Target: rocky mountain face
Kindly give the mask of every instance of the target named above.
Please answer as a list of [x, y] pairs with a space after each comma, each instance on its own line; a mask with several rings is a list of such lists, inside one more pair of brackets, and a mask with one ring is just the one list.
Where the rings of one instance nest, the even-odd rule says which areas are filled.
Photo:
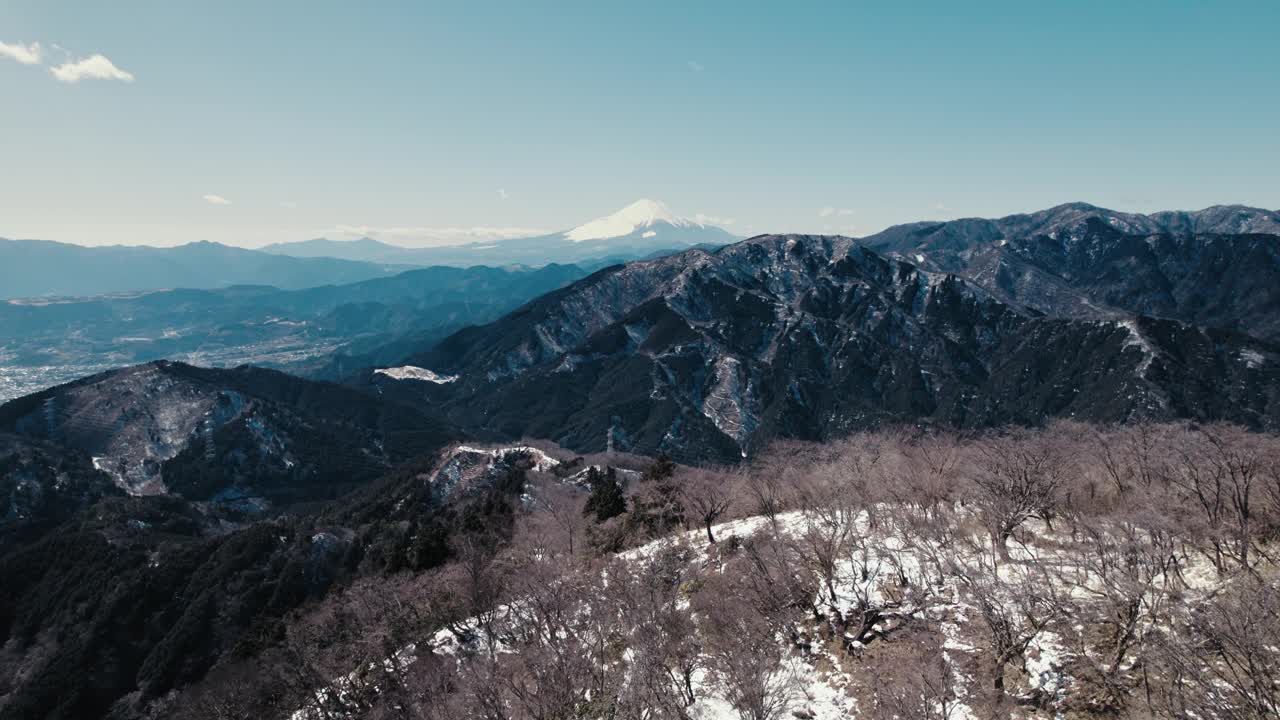
[[336, 496], [386, 473], [394, 463], [435, 451], [452, 437], [451, 431], [423, 413], [332, 384], [310, 382], [280, 373], [249, 367], [227, 370], [201, 369], [179, 363], [160, 361], [93, 376], [0, 406], [0, 430], [80, 454], [121, 489], [133, 495], [172, 494], [194, 501], [209, 501], [255, 516], [281, 505]]
[[1215, 207], [1196, 212], [1165, 212], [1148, 215], [1125, 214], [1084, 204], [1069, 204], [1028, 215], [1016, 215], [994, 220], [972, 219], [898, 226], [861, 240], [868, 247], [932, 270], [955, 273], [1011, 304], [1023, 305], [1050, 315], [1083, 318], [1104, 318], [1136, 313], [1179, 320], [1193, 324], [1237, 330], [1275, 342], [1280, 338], [1280, 213], [1239, 206]]
[[439, 408], [468, 432], [497, 437], [545, 437], [578, 451], [617, 449], [645, 453], [665, 452], [682, 459], [727, 461], [745, 457], [772, 437], [825, 439], [870, 426], [915, 421], [967, 427], [1068, 417], [1106, 422], [1175, 417], [1234, 420], [1253, 426], [1273, 426], [1280, 418], [1280, 349], [1266, 341], [1228, 330], [1206, 330], [1174, 320], [1115, 313], [1103, 320], [1047, 316], [960, 276], [885, 257], [850, 239], [814, 236], [761, 236], [711, 253], [700, 251], [605, 270], [535, 301], [493, 324], [459, 332], [409, 363], [454, 380], [444, 383], [369, 375], [384, 394]]

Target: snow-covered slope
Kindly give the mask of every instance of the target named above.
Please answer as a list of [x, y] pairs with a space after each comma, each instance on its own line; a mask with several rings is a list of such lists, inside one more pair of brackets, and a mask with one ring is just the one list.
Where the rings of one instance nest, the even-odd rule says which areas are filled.
[[[751, 677], [777, 717], [837, 720], [844, 718], [902, 717], [965, 720], [999, 714], [991, 699], [992, 676], [1000, 677], [999, 692], [1020, 706], [1015, 717], [1048, 720], [1096, 702], [1085, 689], [1091, 670], [1112, 661], [1117, 677], [1140, 667], [1142, 644], [1153, 645], [1216, 594], [1227, 592], [1244, 577], [1215, 574], [1205, 556], [1177, 554], [1130, 592], [1138, 601], [1132, 632], [1136, 642], [1117, 657], [1107, 655], [1104, 641], [1085, 634], [1086, 623], [1105, 627], [1119, 571], [1090, 564], [1095, 547], [1041, 521], [1028, 521], [1025, 536], [1001, 559], [959, 506], [944, 509], [941, 524], [898, 506], [880, 504], [848, 515], [824, 508], [737, 519], [713, 526], [720, 544], [708, 546], [700, 529], [677, 533], [621, 553], [600, 571], [606, 579], [592, 586], [592, 569], [566, 570], [561, 559], [538, 553], [524, 573], [543, 580], [515, 584], [523, 590], [485, 615], [454, 622], [315, 690], [312, 702], [290, 714], [290, 720], [361, 717], [364, 702], [401, 683], [424, 658], [466, 677], [484, 664], [531, 656], [549, 645], [569, 655], [603, 645], [614, 653], [608, 671], [627, 678], [611, 690], [625, 701], [628, 683], [645, 672], [645, 636], [655, 628], [625, 600], [627, 586], [638, 583], [649, 597], [662, 597], [659, 618], [685, 617], [684, 689], [688, 694], [680, 716], [702, 720], [749, 718], [752, 698], [741, 694], [742, 677], [732, 675], [714, 637], [717, 605], [694, 598], [715, 577], [751, 572], [743, 564], [765, 562], [778, 547], [796, 547], [800, 557], [825, 557], [825, 543], [841, 547], [803, 605], [824, 611], [775, 627], [775, 635], [752, 647], [764, 659]], [[997, 624], [1019, 644], [993, 672], [991, 624]], [[601, 603], [587, 590], [606, 586], [611, 594]], [[1227, 689], [1218, 703], [1226, 709], [1238, 700]], [[559, 624], [546, 633], [548, 607]], [[871, 511], [879, 518], [891, 517], [900, 522], [873, 522]], [[765, 575], [781, 586], [785, 577]], [[1109, 528], [1092, 541], [1112, 536]]]
[[576, 242], [615, 238], [624, 236], [656, 226], [666, 225], [677, 228], [706, 227], [706, 225], [678, 217], [663, 203], [648, 199], [641, 199], [612, 214], [584, 224], [564, 233], [565, 237]]

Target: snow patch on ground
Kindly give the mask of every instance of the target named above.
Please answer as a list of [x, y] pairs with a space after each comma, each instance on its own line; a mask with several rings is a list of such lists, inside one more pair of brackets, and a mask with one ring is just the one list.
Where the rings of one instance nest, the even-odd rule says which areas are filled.
[[445, 384], [457, 381], [459, 377], [439, 374], [424, 368], [413, 366], [402, 366], [398, 367], [379, 369], [375, 370], [375, 374], [380, 374], [395, 380], [411, 380], [427, 382], [438, 384]]
[[[872, 526], [865, 510], [852, 523], [851, 532], [873, 540], [865, 567], [872, 568], [870, 579], [859, 579], [860, 570], [843, 560], [838, 570], [840, 599], [819, 596], [817, 604], [846, 610], [850, 591], [867, 582], [866, 592], [886, 609], [879, 632], [892, 632], [893, 622], [912, 617], [934, 623], [943, 637], [942, 649], [948, 657], [955, 693], [947, 705], [949, 720], [977, 720], [973, 702], [980, 694], [978, 680], [960, 669], [987, 651], [980, 641], [985, 631], [977, 610], [967, 603], [961, 584], [954, 577], [936, 581], [927, 565], [937, 561], [939, 542], [913, 536], [907, 528], [884, 523]], [[829, 720], [861, 717], [860, 697], [837, 659], [824, 649], [806, 651], [790, 646], [784, 654], [778, 679], [795, 689], [783, 717]], [[1067, 672], [1074, 654], [1060, 635], [1045, 628], [1031, 640], [1023, 657], [1027, 688], [1048, 699], [1050, 716], [1063, 717], [1060, 703], [1074, 680]], [[470, 653], [513, 651], [500, 639], [488, 646], [472, 618], [401, 649], [385, 661], [383, 670], [391, 674], [413, 663], [420, 652], [456, 658], [459, 663]], [[820, 512], [790, 511], [773, 517], [753, 516], [716, 524], [713, 529], [721, 547], [733, 546], [733, 539], [771, 531], [783, 536], [800, 537], [821, 531], [828, 519]], [[690, 551], [686, 562], [707, 567], [712, 557], [700, 528], [673, 534], [618, 554], [619, 560], [642, 563], [669, 548], [684, 546]], [[1055, 548], [1068, 539], [1039, 521], [1029, 521], [1023, 530], [1042, 541], [1033, 548], [1020, 544], [1010, 548], [1010, 559], [1001, 561], [999, 576], [1010, 575], [1020, 563], [1037, 556], [1051, 565], [1068, 559]], [[694, 680], [698, 700], [689, 709], [690, 717], [711, 720], [729, 720], [741, 717], [724, 696], [714, 678], [700, 670]], [[1222, 583], [1206, 558], [1187, 562], [1182, 571], [1186, 592], [1208, 594]], [[894, 586], [898, 571], [911, 578], [913, 586], [929, 586], [930, 590], [919, 598], [924, 604], [889, 605], [883, 591]], [[976, 544], [970, 552], [947, 546], [948, 557], [964, 568], [989, 567], [996, 558]], [[320, 711], [334, 701], [328, 691], [318, 691], [313, 705], [293, 713], [293, 720], [330, 717]], [[482, 449], [463, 445], [454, 452], [499, 455], [506, 452], [523, 452], [538, 457], [546, 454], [528, 446]], [[337, 682], [341, 696], [356, 679], [355, 673]], [[495, 616], [509, 614], [518, 600], [495, 609]], [[1075, 580], [1088, 587], [1097, 583], [1088, 573]], [[1020, 717], [1046, 717], [1037, 711]], [[1007, 592], [1016, 592], [1016, 583], [1010, 582]]]
[[560, 461], [552, 457], [543, 451], [533, 447], [524, 445], [510, 446], [488, 449], [481, 448], [465, 445], [459, 445], [451, 452], [450, 457], [465, 453], [487, 455], [495, 459], [500, 459], [515, 454], [528, 455], [534, 459], [534, 469], [540, 472], [546, 472], [559, 465]]
[[[592, 470], [602, 474], [607, 473], [610, 468], [604, 465], [593, 464], [565, 478], [561, 481], [565, 484], [578, 486], [584, 489], [591, 489], [587, 481]], [[644, 474], [639, 471], [614, 467], [615, 478], [619, 484], [625, 488], [628, 484], [636, 481]]]
[[734, 440], [745, 458], [747, 442], [757, 423], [747, 407], [750, 388], [749, 382], [744, 388], [740, 377], [742, 368], [739, 361], [732, 357], [724, 357], [718, 361], [715, 367], [715, 383], [702, 404], [702, 413], [711, 420], [720, 431]]
[[1256, 369], [1262, 366], [1265, 362], [1265, 358], [1259, 351], [1249, 348], [1241, 350], [1239, 354], [1240, 360], [1244, 362], [1246, 366], [1251, 369]]
[[1128, 330], [1130, 337], [1124, 342], [1124, 347], [1136, 347], [1143, 353], [1144, 357], [1136, 371], [1137, 377], [1144, 378], [1155, 356], [1156, 352], [1154, 348], [1146, 338], [1140, 332], [1136, 320], [1132, 319], [1117, 321], [1117, 325], [1123, 327]]
[[1039, 634], [1028, 647], [1024, 664], [1031, 686], [1056, 698], [1065, 692], [1069, 679], [1062, 670], [1066, 652], [1057, 633], [1045, 631]]

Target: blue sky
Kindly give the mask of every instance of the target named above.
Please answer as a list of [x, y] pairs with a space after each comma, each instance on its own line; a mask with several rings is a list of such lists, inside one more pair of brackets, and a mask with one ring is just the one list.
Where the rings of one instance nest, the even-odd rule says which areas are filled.
[[869, 233], [893, 223], [932, 218], [998, 215], [1080, 200], [1125, 210], [1192, 209], [1225, 202], [1280, 207], [1280, 2], [662, 2], [64, 2], [1, 0], [0, 10], [0, 235], [80, 242], [174, 244], [203, 239], [246, 245], [370, 231], [409, 245], [473, 236], [464, 231], [562, 230], [646, 196], [662, 200], [680, 214], [721, 218], [738, 234], [778, 231]]

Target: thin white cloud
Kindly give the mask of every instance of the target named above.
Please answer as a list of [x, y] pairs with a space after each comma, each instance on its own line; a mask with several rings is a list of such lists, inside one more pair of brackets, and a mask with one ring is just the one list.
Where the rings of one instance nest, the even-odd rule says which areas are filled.
[[6, 57], [24, 65], [39, 65], [42, 61], [42, 48], [38, 42], [33, 42], [28, 44], [0, 42], [0, 57]]
[[846, 217], [854, 214], [855, 210], [847, 208], [838, 208], [829, 206], [819, 209], [818, 214], [819, 217], [828, 217], [837, 216]]
[[72, 62], [68, 62], [51, 68], [50, 72], [60, 81], [67, 83], [76, 83], [85, 79], [117, 80], [125, 82], [131, 82], [135, 79], [132, 74], [117, 67], [106, 57], [100, 54], [95, 54], [89, 57]]
[[499, 199], [504, 201], [508, 199], [509, 195], [505, 189], [499, 188], [497, 192]]
[[222, 196], [214, 194], [207, 194], [202, 196], [206, 202], [212, 205], [226, 206], [233, 204], [228, 199]]
[[710, 215], [699, 212], [691, 219], [695, 222], [700, 224], [724, 226], [733, 225], [736, 219], [725, 217]]
[[363, 225], [337, 225], [328, 232], [347, 238], [369, 237], [388, 240], [410, 245], [430, 246], [435, 245], [457, 245], [475, 242], [531, 237], [548, 234], [548, 230], [520, 227], [430, 227], [420, 226], [386, 227]]
[[690, 70], [696, 73], [700, 73], [705, 70], [705, 66], [700, 63], [696, 61], [690, 60], [687, 64]]

